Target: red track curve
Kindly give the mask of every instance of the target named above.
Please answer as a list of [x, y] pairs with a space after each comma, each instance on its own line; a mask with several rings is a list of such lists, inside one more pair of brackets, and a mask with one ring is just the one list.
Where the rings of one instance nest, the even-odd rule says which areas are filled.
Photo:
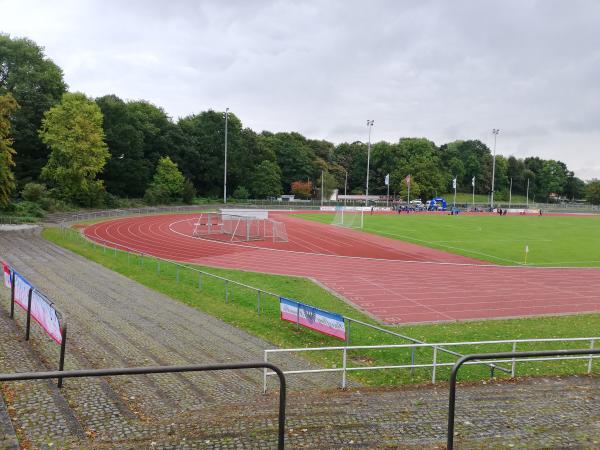
[[389, 323], [407, 323], [500, 318], [555, 314], [568, 314], [600, 311], [600, 269], [582, 269], [506, 267], [490, 265], [476, 260], [387, 238], [302, 220], [278, 212], [277, 219], [286, 223], [289, 243], [271, 243], [233, 244], [191, 238], [192, 222], [198, 215], [166, 215], [120, 219], [88, 226], [84, 232], [90, 239], [105, 240], [145, 253], [174, 260], [212, 266], [286, 275], [302, 276], [314, 279], [381, 321]]

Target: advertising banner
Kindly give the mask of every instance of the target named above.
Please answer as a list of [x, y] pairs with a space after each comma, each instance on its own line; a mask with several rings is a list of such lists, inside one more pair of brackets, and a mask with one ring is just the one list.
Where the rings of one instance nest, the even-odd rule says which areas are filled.
[[[40, 292], [33, 290], [32, 294], [31, 311], [31, 316], [48, 334], [51, 338], [59, 344], [62, 342], [62, 337], [58, 315], [51, 301], [45, 298]], [[26, 311], [28, 307], [28, 299], [29, 291], [32, 287], [25, 278], [16, 272], [14, 272], [15, 290], [15, 302]]]
[[16, 272], [14, 272], [15, 292], [14, 296], [15, 302], [25, 310], [27, 310], [28, 304], [28, 298], [29, 290], [33, 287], [27, 282], [28, 281]]
[[4, 285], [5, 287], [10, 289], [11, 287], [11, 270], [9, 266], [6, 263], [2, 262], [3, 270], [3, 275]]
[[32, 295], [31, 314], [32, 318], [46, 331], [51, 338], [59, 344], [62, 342], [62, 337], [59, 320], [56, 310], [55, 310], [51, 301], [47, 299], [40, 293], [34, 290]]
[[343, 316], [316, 308], [299, 302], [282, 297], [280, 297], [280, 309], [281, 319], [295, 323], [324, 334], [332, 336], [342, 340], [346, 340], [345, 323]]

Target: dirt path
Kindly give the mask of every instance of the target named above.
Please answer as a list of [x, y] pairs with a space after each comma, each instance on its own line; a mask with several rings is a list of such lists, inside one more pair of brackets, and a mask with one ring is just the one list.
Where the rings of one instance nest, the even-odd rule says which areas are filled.
[[[260, 392], [260, 372], [191, 375], [166, 375], [104, 379], [68, 380], [61, 392], [50, 382], [4, 384], [3, 389], [5, 407], [0, 403], [0, 446], [7, 448], [19, 444], [40, 448], [116, 448], [270, 448], [275, 445], [276, 423], [276, 393], [263, 396]], [[14, 264], [24, 276], [44, 290], [69, 316], [69, 342], [67, 368], [101, 367], [257, 360], [269, 344], [162, 295], [47, 242], [30, 231], [0, 233], [0, 256]], [[381, 390], [355, 389], [343, 392], [332, 387], [339, 381], [323, 377], [300, 378], [290, 377], [292, 388], [288, 403], [287, 441], [290, 448], [437, 447], [444, 443], [447, 397], [445, 386]], [[596, 378], [569, 378], [467, 386], [459, 389], [457, 430], [464, 446], [600, 446], [600, 381]], [[0, 366], [3, 373], [55, 368], [59, 349], [34, 326], [31, 343], [23, 342], [23, 314], [19, 311], [16, 323], [9, 319], [6, 289], [0, 295]], [[299, 363], [290, 359], [287, 366]]]

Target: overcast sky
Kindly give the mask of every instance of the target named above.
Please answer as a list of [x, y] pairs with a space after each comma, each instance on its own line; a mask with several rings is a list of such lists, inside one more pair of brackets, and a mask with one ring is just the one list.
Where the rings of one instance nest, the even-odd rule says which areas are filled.
[[367, 139], [366, 119], [375, 119], [372, 139], [394, 142], [405, 136], [429, 137], [439, 145], [455, 139], [480, 139], [492, 147], [492, 128], [499, 128], [497, 153], [522, 157], [533, 155], [562, 160], [582, 179], [600, 178], [600, 0], [402, 1], [277, 1], [273, 0], [185, 1], [94, 1], [0, 0], [0, 30], [13, 36], [27, 36], [46, 48], [46, 54], [62, 68], [70, 88], [94, 97], [113, 93], [124, 99], [144, 99], [164, 108], [173, 119], [209, 109], [222, 110], [228, 106], [246, 125], [257, 131], [297, 131], [308, 137], [339, 142]]

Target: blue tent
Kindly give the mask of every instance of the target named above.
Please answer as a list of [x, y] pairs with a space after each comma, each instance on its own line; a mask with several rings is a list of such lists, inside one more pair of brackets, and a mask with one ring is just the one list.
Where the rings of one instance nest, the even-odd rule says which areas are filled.
[[445, 199], [440, 197], [436, 197], [429, 201], [428, 204], [427, 210], [432, 211], [437, 209], [436, 205], [439, 203], [440, 204], [441, 204], [442, 211], [446, 211], [447, 203]]

